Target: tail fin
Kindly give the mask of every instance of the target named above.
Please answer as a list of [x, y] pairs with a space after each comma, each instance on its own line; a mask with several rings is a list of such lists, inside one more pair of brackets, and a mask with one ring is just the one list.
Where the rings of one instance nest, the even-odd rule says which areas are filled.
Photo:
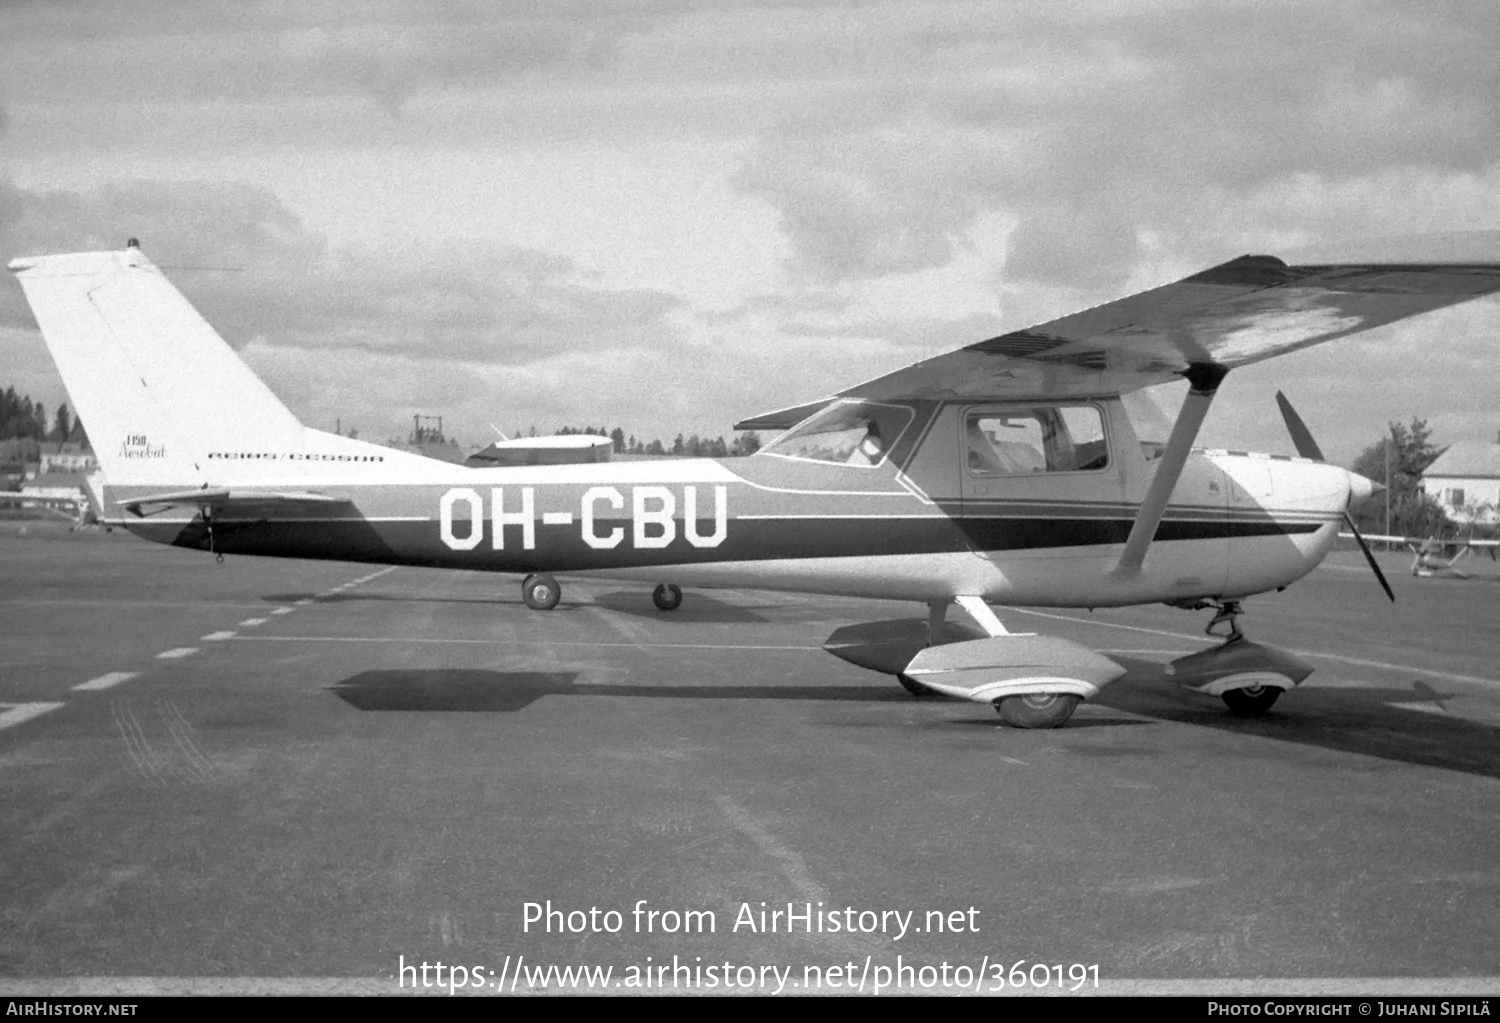
[[301, 450], [305, 439], [302, 425], [134, 244], [126, 250], [23, 258], [11, 262], [61, 376], [74, 409], [86, 428], [105, 476], [112, 486], [154, 485], [197, 486], [207, 483], [214, 468], [207, 458], [212, 452]]

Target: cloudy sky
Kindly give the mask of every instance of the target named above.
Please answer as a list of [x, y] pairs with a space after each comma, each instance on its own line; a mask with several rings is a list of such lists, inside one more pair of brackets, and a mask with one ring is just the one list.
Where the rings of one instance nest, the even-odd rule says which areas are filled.
[[[120, 246], [130, 234], [307, 424], [355, 423], [366, 437], [405, 435], [413, 413], [443, 414], [451, 435], [481, 443], [497, 427], [619, 424], [636, 435], [726, 434], [736, 417], [804, 401], [939, 351], [1174, 279], [1228, 258], [1350, 238], [1500, 229], [1500, 11], [1490, 0], [1362, 2], [766, 2], [379, 0], [9, 2], [0, 7], [0, 256]], [[1350, 459], [1392, 420], [1427, 417], [1439, 442], [1493, 439], [1500, 428], [1500, 299], [1490, 299], [1231, 373], [1202, 437], [1209, 445], [1289, 451], [1271, 396], [1284, 387], [1332, 458]], [[53, 406], [65, 396], [14, 282], [0, 284], [0, 379]]]

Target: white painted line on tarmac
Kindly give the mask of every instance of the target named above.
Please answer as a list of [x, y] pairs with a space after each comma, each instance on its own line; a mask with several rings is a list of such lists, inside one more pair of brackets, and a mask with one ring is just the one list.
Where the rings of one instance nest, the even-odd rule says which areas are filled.
[[285, 615], [293, 612], [293, 608], [292, 607], [278, 607], [271, 611], [271, 615]]
[[303, 598], [294, 602], [294, 606], [299, 607], [307, 606], [314, 603], [314, 598]]
[[244, 620], [238, 624], [242, 627], [255, 627], [265, 623], [270, 619], [262, 617], [263, 618], [251, 618]]
[[632, 646], [643, 646], [649, 642], [649, 635], [645, 629], [637, 623], [626, 621], [624, 617], [595, 605], [587, 605], [586, 610], [591, 612], [602, 620], [623, 638], [630, 641]]
[[157, 654], [157, 659], [178, 659], [186, 657], [198, 651], [198, 647], [180, 647], [170, 649]]
[[6, 728], [17, 725], [63, 706], [63, 702], [31, 702], [33, 703], [10, 704], [0, 703], [0, 708], [8, 708], [0, 712], [0, 729]]
[[108, 673], [72, 687], [74, 691], [98, 691], [103, 690], [137, 677], [138, 672], [128, 672], [119, 671]]
[[823, 651], [823, 646], [803, 645], [710, 644], [674, 643], [652, 643], [645, 647], [634, 643], [587, 641], [560, 641], [546, 638], [504, 640], [500, 639], [405, 637], [299, 636], [274, 635], [234, 636], [237, 641], [351, 643], [376, 643], [520, 646], [611, 648], [769, 651]]
[[234, 637], [236, 633], [232, 631], [216, 631], [200, 637], [200, 641], [220, 641]]
[[736, 829], [748, 838], [765, 856], [776, 864], [778, 870], [798, 893], [800, 897], [810, 901], [829, 900], [829, 891], [815, 879], [801, 853], [781, 840], [745, 808], [726, 796], [720, 795], [714, 798], [722, 813]]
[[[1500, 688], [1500, 680], [1473, 676], [1408, 665], [1351, 657], [1344, 655], [1293, 648], [1282, 648], [1297, 656], [1321, 658], [1359, 667], [1375, 668], [1403, 673], [1409, 672], [1445, 680], [1463, 682]], [[1200, 642], [1204, 638], [1169, 631], [1018, 608], [1006, 608], [1007, 612], [1014, 612], [1081, 624], [1092, 625]]]
[[[207, 607], [221, 607], [245, 609], [253, 609], [264, 605], [257, 603], [222, 601], [152, 601], [131, 599], [128, 605], [131, 609], [146, 608], [188, 608], [201, 609]], [[99, 599], [0, 599], [0, 606], [9, 605], [24, 605], [28, 607], [60, 606], [69, 607], [96, 607], [117, 608], [121, 606], [120, 600]]]

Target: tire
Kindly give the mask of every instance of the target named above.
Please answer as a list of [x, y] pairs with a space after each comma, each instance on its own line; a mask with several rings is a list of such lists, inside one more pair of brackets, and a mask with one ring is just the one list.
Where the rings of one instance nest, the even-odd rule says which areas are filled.
[[545, 572], [527, 576], [522, 586], [522, 599], [528, 607], [535, 610], [549, 610], [555, 607], [560, 599], [560, 586], [553, 577]]
[[1283, 690], [1274, 686], [1255, 686], [1226, 690], [1221, 696], [1231, 712], [1237, 716], [1246, 717], [1253, 717], [1265, 715], [1278, 698]]
[[904, 689], [914, 697], [921, 699], [935, 697], [941, 694], [903, 673], [896, 676], [897, 680]]
[[682, 604], [683, 596], [681, 588], [675, 584], [659, 584], [653, 591], [652, 598], [655, 605], [659, 610], [666, 612], [675, 610]]
[[1004, 723], [1012, 727], [1031, 729], [1057, 728], [1067, 721], [1080, 701], [1078, 695], [1062, 693], [1034, 693], [1005, 697], [995, 702], [995, 708]]

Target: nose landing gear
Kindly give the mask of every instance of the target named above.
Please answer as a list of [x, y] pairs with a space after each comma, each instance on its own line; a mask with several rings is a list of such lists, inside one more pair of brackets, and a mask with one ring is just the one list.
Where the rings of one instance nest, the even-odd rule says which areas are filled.
[[1181, 605], [1191, 609], [1213, 608], [1216, 612], [1205, 630], [1207, 635], [1224, 640], [1219, 646], [1177, 659], [1165, 666], [1163, 676], [1176, 684], [1201, 693], [1220, 696], [1232, 714], [1243, 717], [1264, 715], [1284, 691], [1294, 687], [1307, 677], [1313, 669], [1290, 653], [1246, 639], [1238, 624], [1243, 608], [1238, 600], [1202, 601]]
[[[1244, 639], [1238, 624], [1238, 618], [1244, 612], [1240, 601], [1232, 600], [1222, 602], [1210, 602], [1208, 606], [1216, 608], [1216, 613], [1205, 630], [1205, 634], [1216, 637], [1222, 636], [1228, 644]], [[1227, 633], [1222, 634], [1215, 631], [1218, 626], [1225, 623], [1229, 626]]]

